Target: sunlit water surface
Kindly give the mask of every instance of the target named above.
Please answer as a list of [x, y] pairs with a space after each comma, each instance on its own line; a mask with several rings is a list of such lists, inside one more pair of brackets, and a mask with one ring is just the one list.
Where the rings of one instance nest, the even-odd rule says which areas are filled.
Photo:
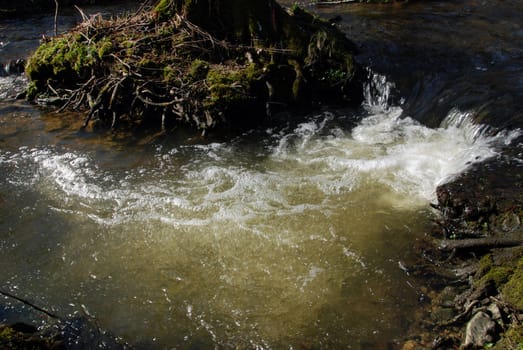
[[[102, 326], [137, 347], [226, 347], [273, 348], [311, 346], [367, 348], [401, 337], [408, 323], [409, 313], [419, 300], [419, 287], [401, 268], [411, 260], [413, 242], [425, 234], [436, 186], [473, 163], [496, 155], [496, 147], [509, 141], [513, 135], [501, 133], [490, 137], [481, 126], [473, 126], [468, 119], [471, 112], [452, 109], [439, 129], [429, 129], [402, 115], [401, 107], [387, 104], [391, 86], [382, 76], [374, 76], [366, 92], [367, 101], [355, 117], [325, 113], [312, 116], [299, 123], [245, 134], [231, 141], [172, 145], [159, 143], [125, 149], [103, 144], [83, 148], [68, 140], [46, 143], [54, 129], [46, 130], [45, 123], [29, 133], [20, 130], [33, 123], [42, 123], [40, 116], [11, 111], [10, 119], [2, 118], [0, 161], [0, 261], [3, 287], [61, 315], [88, 312]], [[18, 131], [9, 121], [18, 119], [27, 121]], [[355, 128], [344, 127], [353, 118], [360, 119]]]

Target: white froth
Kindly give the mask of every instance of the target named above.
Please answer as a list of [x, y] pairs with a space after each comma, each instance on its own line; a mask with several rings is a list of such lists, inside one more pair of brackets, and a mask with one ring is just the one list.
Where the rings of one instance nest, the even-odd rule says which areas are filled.
[[[234, 163], [234, 146], [217, 143], [207, 145], [185, 146], [170, 150], [158, 149], [158, 169], [131, 169], [125, 178], [118, 182], [98, 168], [89, 156], [72, 152], [61, 154], [52, 149], [21, 149], [18, 155], [2, 155], [0, 162], [17, 162], [17, 158], [34, 162], [38, 168], [35, 175], [57, 200], [66, 202], [77, 201], [80, 206], [94, 208], [88, 215], [100, 222], [111, 223], [151, 218], [179, 225], [201, 225], [211, 221], [248, 220], [255, 216], [268, 214], [285, 215], [311, 209], [329, 211], [330, 197], [375, 185], [385, 186], [381, 196], [393, 205], [408, 206], [425, 205], [434, 199], [436, 187], [464, 170], [472, 164], [495, 156], [497, 146], [509, 142], [517, 133], [499, 133], [489, 136], [487, 128], [472, 122], [472, 112], [462, 112], [456, 109], [451, 110], [439, 129], [430, 129], [403, 115], [402, 109], [389, 103], [392, 86], [383, 76], [373, 75], [365, 91], [366, 99], [364, 106], [368, 115], [352, 130], [346, 132], [333, 124], [334, 116], [331, 112], [318, 115], [298, 125], [291, 132], [269, 133], [276, 142], [262, 162], [253, 168]], [[179, 156], [181, 148], [194, 152], [193, 158], [181, 164], [172, 160]]]
[[[115, 323], [114, 329], [125, 325], [138, 334], [150, 325], [164, 324], [164, 332], [155, 327], [149, 332], [162, 334], [164, 345], [172, 345], [171, 336], [205, 330], [217, 344], [226, 345], [231, 336], [276, 348], [293, 333], [298, 340], [320, 321], [329, 331], [329, 337], [347, 336], [347, 329], [366, 332], [380, 322], [393, 336], [398, 317], [398, 305], [412, 299], [417, 304], [417, 294], [405, 289], [403, 270], [397, 268], [396, 258], [421, 230], [426, 212], [418, 208], [428, 207], [437, 185], [463, 171], [472, 164], [495, 156], [499, 146], [510, 142], [518, 132], [496, 133], [472, 123], [472, 112], [451, 110], [440, 128], [430, 129], [405, 116], [400, 106], [390, 105], [392, 87], [384, 77], [373, 76], [367, 89], [362, 120], [351, 130], [341, 128], [333, 113], [320, 114], [292, 127], [269, 129], [261, 145], [245, 147], [247, 137], [225, 143], [177, 146], [171, 149], [161, 145], [141, 166], [104, 167], [95, 156], [77, 151], [63, 151], [59, 147], [21, 148], [15, 153], [0, 151], [0, 165], [15, 193], [36, 193], [41, 207], [52, 209], [51, 224], [35, 212], [36, 231], [60, 244], [50, 246], [64, 264], [40, 264], [52, 254], [46, 250], [38, 250], [44, 257], [34, 260], [44, 269], [49, 268], [47, 294], [89, 306], [105, 324]], [[78, 286], [74, 293], [64, 296], [63, 285]], [[348, 307], [358, 315], [330, 312]], [[172, 313], [166, 313], [166, 300]], [[63, 221], [67, 227], [55, 227]]]

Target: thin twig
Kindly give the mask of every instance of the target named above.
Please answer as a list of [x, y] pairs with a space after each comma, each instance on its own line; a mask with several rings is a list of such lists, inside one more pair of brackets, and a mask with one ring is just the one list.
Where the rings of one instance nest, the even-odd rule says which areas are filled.
[[5, 296], [16, 300], [23, 303], [24, 304], [29, 306], [34, 309], [43, 313], [52, 318], [60, 320], [64, 320], [61, 317], [46, 310], [37, 306], [34, 304], [28, 301], [10, 293], [2, 290], [0, 290], [0, 294], [1, 294]]
[[58, 18], [59, 4], [58, 0], [55, 0], [55, 7], [54, 24], [54, 35], [57, 36], [58, 34], [57, 20]]
[[312, 5], [320, 6], [331, 5], [345, 4], [350, 3], [354, 3], [359, 1], [355, 0], [339, 0], [337, 1], [323, 1], [313, 2]]

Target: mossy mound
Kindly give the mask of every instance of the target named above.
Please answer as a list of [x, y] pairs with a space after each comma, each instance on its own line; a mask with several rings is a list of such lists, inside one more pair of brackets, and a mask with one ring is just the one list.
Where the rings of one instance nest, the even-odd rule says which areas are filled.
[[225, 122], [255, 124], [277, 109], [309, 106], [315, 103], [360, 103], [362, 90], [353, 58], [354, 46], [337, 28], [295, 6], [289, 13], [272, 0], [258, 0], [251, 2], [236, 0], [204, 1], [184, 1], [162, 0], [154, 7], [130, 16], [110, 20], [94, 17], [87, 19], [67, 34], [54, 38], [40, 46], [27, 62], [26, 73], [31, 81], [28, 91], [28, 98], [62, 103], [64, 107], [88, 111], [86, 121], [97, 120], [115, 128], [121, 122], [159, 123], [163, 126], [184, 123], [203, 129], [215, 126]]

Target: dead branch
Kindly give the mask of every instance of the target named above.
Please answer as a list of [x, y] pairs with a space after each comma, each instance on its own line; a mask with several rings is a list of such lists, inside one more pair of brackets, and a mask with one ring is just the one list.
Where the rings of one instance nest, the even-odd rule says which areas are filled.
[[0, 289], [0, 294], [4, 295], [5, 296], [16, 300], [38, 311], [43, 313], [52, 318], [60, 320], [64, 320], [61, 317], [46, 310], [40, 307], [39, 307], [32, 303], [26, 300], [8, 292], [1, 290]]
[[320, 6], [337, 5], [341, 4], [354, 3], [358, 2], [358, 0], [340, 0], [336, 1], [323, 1], [313, 2], [312, 5]]
[[451, 252], [455, 250], [474, 249], [484, 249], [503, 248], [510, 247], [519, 246], [523, 244], [523, 240], [521, 239], [508, 238], [492, 237], [488, 237], [486, 238], [469, 239], [455, 240], [443, 240], [439, 242], [438, 249], [444, 252]]

